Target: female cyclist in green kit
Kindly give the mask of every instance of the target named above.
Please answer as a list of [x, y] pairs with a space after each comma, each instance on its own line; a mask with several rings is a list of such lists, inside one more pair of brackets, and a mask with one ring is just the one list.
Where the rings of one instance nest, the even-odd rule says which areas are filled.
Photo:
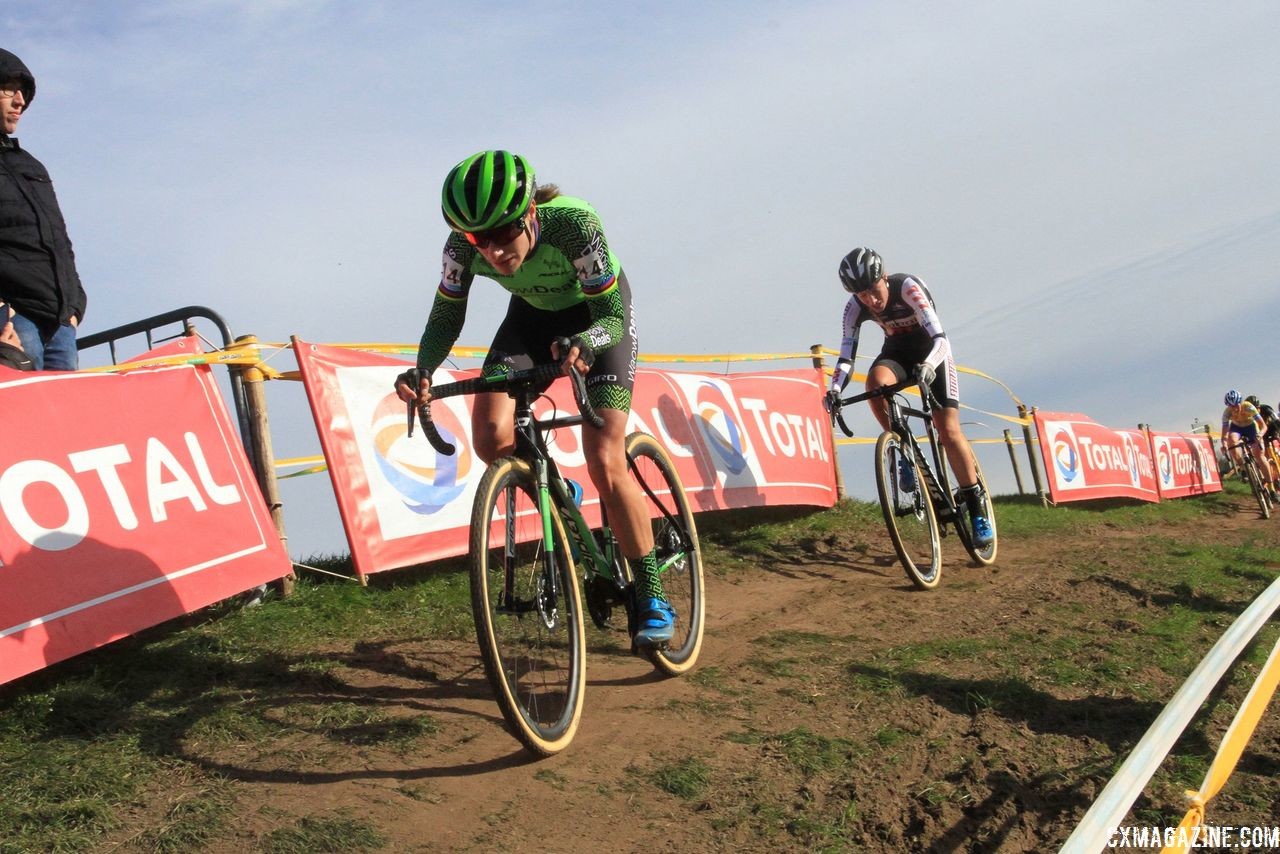
[[[554, 185], [537, 186], [533, 167], [521, 155], [491, 149], [466, 158], [447, 173], [442, 192], [442, 210], [451, 232], [444, 249], [442, 277], [417, 354], [420, 385], [414, 390], [402, 375], [395, 387], [402, 400], [422, 404], [430, 399], [431, 373], [443, 363], [462, 330], [469, 292], [476, 274], [495, 280], [512, 294], [507, 313], [494, 338], [482, 370], [485, 375], [502, 374], [558, 358], [565, 369], [585, 374], [590, 402], [605, 421], [600, 429], [583, 426], [582, 438], [587, 467], [624, 554], [634, 570], [638, 611], [636, 647], [661, 646], [672, 638], [677, 617], [663, 593], [656, 562], [651, 526], [638, 486], [628, 473], [624, 445], [636, 366], [637, 347], [628, 282], [607, 243], [597, 213], [586, 201], [561, 195]], [[505, 394], [480, 394], [474, 400], [472, 432], [475, 451], [487, 464], [512, 452], [515, 445], [513, 400]], [[560, 336], [570, 340], [568, 353], [559, 352], [553, 341]]]

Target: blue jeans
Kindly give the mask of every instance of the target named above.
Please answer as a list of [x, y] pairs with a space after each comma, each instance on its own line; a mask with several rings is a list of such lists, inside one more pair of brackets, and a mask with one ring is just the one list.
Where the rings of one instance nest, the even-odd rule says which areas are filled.
[[11, 320], [15, 331], [21, 340], [24, 351], [31, 360], [35, 370], [76, 370], [78, 366], [78, 354], [76, 346], [76, 328], [64, 323], [47, 340], [42, 336], [39, 327], [30, 320], [19, 314], [14, 313]]

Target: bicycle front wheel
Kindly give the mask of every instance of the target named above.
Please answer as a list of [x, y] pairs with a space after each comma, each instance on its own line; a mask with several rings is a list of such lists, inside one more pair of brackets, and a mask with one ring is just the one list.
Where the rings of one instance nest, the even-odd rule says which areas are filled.
[[[910, 581], [920, 589], [932, 589], [939, 583], [941, 575], [941, 552], [939, 528], [931, 499], [921, 471], [909, 448], [905, 448], [896, 433], [886, 431], [879, 437], [876, 447], [876, 478], [882, 512], [896, 552]], [[904, 483], [900, 475], [903, 465], [914, 475], [914, 483]]]
[[703, 638], [705, 610], [702, 561], [692, 509], [673, 463], [663, 447], [652, 436], [637, 432], [627, 436], [626, 448], [631, 474], [639, 486], [648, 516], [650, 516], [662, 586], [668, 601], [676, 612], [675, 635], [664, 648], [651, 650], [649, 656], [658, 669], [669, 675], [680, 675], [695, 666]]
[[518, 740], [537, 755], [552, 755], [567, 746], [576, 732], [582, 710], [585, 685], [585, 640], [581, 602], [566, 534], [558, 514], [550, 513], [550, 548], [546, 542], [535, 477], [529, 463], [509, 456], [492, 464], [483, 475], [474, 500], [470, 536], [470, 571], [471, 595], [477, 635], [488, 680], [507, 723]]

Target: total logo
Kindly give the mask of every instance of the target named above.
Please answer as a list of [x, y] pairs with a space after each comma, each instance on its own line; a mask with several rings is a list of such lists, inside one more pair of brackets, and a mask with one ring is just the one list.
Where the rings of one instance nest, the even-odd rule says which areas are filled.
[[413, 437], [407, 437], [404, 403], [393, 392], [382, 399], [375, 408], [370, 423], [375, 459], [386, 481], [397, 493], [407, 508], [415, 513], [429, 515], [438, 512], [463, 492], [473, 463], [473, 456], [461, 424], [450, 408], [439, 402], [432, 408], [434, 422], [445, 440], [454, 445], [456, 450], [453, 456], [438, 455], [418, 429]]
[[743, 428], [732, 415], [733, 409], [719, 386], [705, 381], [699, 384], [695, 397], [694, 410], [708, 444], [720, 459], [729, 473], [736, 475], [742, 472], [747, 465]]
[[1058, 473], [1064, 482], [1069, 483], [1073, 482], [1080, 473], [1080, 459], [1073, 435], [1067, 428], [1060, 428], [1053, 437], [1050, 443], [1051, 454]]
[[[1129, 433], [1123, 433], [1122, 437], [1125, 450], [1125, 455], [1128, 465], [1128, 471], [1131, 485], [1138, 488], [1141, 482], [1140, 473], [1140, 463], [1145, 455], [1141, 454]], [[1149, 471], [1149, 461], [1146, 467]]]
[[1159, 439], [1156, 443], [1156, 459], [1157, 469], [1161, 484], [1167, 487], [1173, 484], [1174, 478], [1173, 461], [1167, 440]]

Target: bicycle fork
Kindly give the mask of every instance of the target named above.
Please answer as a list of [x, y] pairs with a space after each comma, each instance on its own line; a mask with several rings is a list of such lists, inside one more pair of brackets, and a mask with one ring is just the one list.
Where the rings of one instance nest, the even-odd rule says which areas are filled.
[[504, 521], [503, 589], [498, 612], [512, 615], [519, 618], [528, 613], [536, 613], [547, 628], [554, 628], [558, 620], [559, 580], [558, 561], [550, 516], [551, 508], [544, 472], [539, 479], [538, 499], [540, 516], [543, 521], [541, 559], [539, 563], [538, 574], [528, 599], [523, 599], [516, 595], [518, 584], [517, 569], [519, 562], [516, 526], [517, 516], [516, 499], [517, 491], [514, 487], [506, 490], [504, 500]]

